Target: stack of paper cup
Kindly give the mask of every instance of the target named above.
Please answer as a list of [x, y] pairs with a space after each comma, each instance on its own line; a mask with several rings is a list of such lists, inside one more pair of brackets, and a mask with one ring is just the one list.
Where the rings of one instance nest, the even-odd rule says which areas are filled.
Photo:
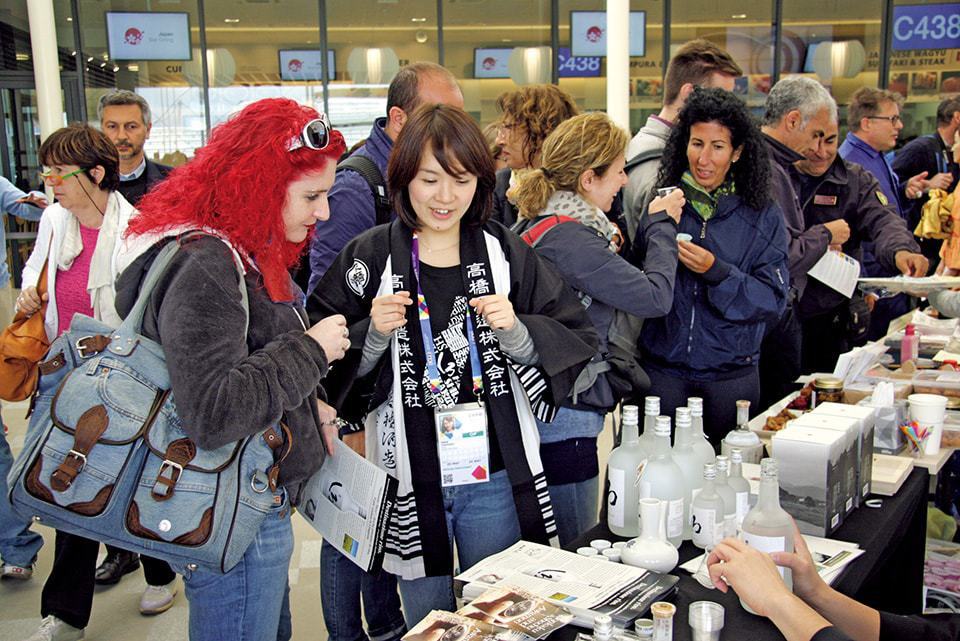
[[945, 415], [947, 400], [945, 396], [930, 394], [913, 394], [908, 397], [911, 421], [916, 421], [920, 430], [925, 430], [928, 434], [924, 443], [923, 454], [928, 455], [935, 455], [939, 453]]

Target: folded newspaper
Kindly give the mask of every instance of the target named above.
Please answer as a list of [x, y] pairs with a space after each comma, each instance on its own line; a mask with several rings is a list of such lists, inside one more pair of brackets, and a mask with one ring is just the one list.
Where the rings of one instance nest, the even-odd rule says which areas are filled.
[[518, 637], [510, 630], [466, 617], [458, 613], [433, 610], [402, 637], [402, 641], [517, 641]]
[[675, 576], [658, 574], [634, 567], [578, 555], [574, 553], [531, 542], [521, 541], [504, 551], [491, 556], [455, 577], [465, 599], [472, 600], [477, 598], [492, 586], [507, 586], [521, 588], [567, 609], [573, 616], [573, 624], [591, 628], [596, 614], [609, 614], [617, 627], [626, 628], [637, 618], [644, 615], [652, 603], [661, 600], [674, 589], [679, 579]]
[[334, 454], [327, 457], [320, 470], [310, 478], [304, 488], [298, 511], [323, 538], [365, 571], [377, 571], [382, 564], [389, 516], [396, 502], [397, 480], [340, 442]]
[[542, 639], [571, 622], [573, 616], [564, 608], [551, 603], [527, 590], [510, 586], [498, 586], [487, 590], [460, 609], [458, 613], [469, 618], [504, 627], [533, 639]]

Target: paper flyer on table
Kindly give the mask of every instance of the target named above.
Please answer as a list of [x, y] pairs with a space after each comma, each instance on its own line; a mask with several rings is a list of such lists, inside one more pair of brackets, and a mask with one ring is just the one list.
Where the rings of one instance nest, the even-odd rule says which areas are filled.
[[849, 299], [855, 290], [860, 272], [860, 263], [853, 258], [841, 252], [834, 250], [828, 250], [809, 271], [808, 275], [812, 277], [845, 296]]
[[858, 283], [867, 288], [881, 289], [891, 292], [908, 292], [922, 294], [927, 292], [945, 289], [951, 289], [960, 287], [960, 277], [935, 276], [919, 277], [897, 276], [893, 277], [882, 277], [860, 278]]
[[678, 580], [675, 576], [663, 575], [627, 565], [592, 559], [570, 552], [535, 543], [520, 541], [504, 551], [487, 558], [456, 577], [458, 587], [462, 587], [464, 599], [475, 599], [492, 586], [510, 586], [525, 589], [542, 598], [564, 607], [574, 615], [574, 624], [591, 627], [596, 613], [609, 614], [617, 626], [626, 627], [636, 618], [642, 616], [653, 602], [659, 600], [674, 588]]
[[305, 486], [298, 511], [323, 538], [365, 571], [378, 570], [382, 564], [389, 516], [396, 503], [397, 481], [342, 443], [337, 444], [334, 455], [327, 456], [320, 470], [311, 477]]
[[513, 641], [522, 638], [509, 630], [476, 620], [465, 617], [460, 614], [437, 610], [433, 610], [402, 637], [402, 641]]
[[510, 586], [497, 586], [487, 590], [460, 609], [458, 613], [469, 618], [504, 627], [535, 639], [542, 639], [571, 622], [574, 617], [567, 610], [535, 595], [530, 591]]

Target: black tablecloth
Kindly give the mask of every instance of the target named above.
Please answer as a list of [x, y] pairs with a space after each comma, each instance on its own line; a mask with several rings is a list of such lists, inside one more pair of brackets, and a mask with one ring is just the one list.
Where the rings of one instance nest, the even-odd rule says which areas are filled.
[[[916, 467], [895, 497], [880, 497], [884, 503], [880, 509], [862, 507], [852, 513], [831, 538], [858, 543], [865, 553], [848, 565], [834, 585], [837, 590], [878, 609], [903, 614], [914, 614], [922, 612], [922, 585], [926, 522], [926, 507], [929, 478], [926, 469]], [[674, 640], [681, 641], [691, 640], [691, 631], [686, 620], [690, 603], [700, 600], [714, 601], [725, 607], [725, 624], [722, 638], [755, 641], [782, 641], [783, 637], [767, 619], [752, 615], [743, 610], [731, 589], [726, 594], [704, 588], [684, 571], [677, 569], [673, 573], [680, 577], [677, 594], [672, 600], [678, 606], [674, 622]], [[605, 524], [599, 524], [568, 546], [570, 550], [588, 544], [591, 539], [602, 538], [613, 541], [623, 539], [611, 534]], [[680, 549], [680, 564], [703, 552], [686, 541]], [[551, 641], [570, 641], [580, 629], [568, 626], [554, 634]]]

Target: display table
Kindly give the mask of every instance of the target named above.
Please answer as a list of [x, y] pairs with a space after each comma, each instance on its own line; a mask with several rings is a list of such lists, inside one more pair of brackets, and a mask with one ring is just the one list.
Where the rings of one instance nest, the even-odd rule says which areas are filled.
[[[873, 607], [883, 610], [903, 614], [916, 614], [922, 611], [923, 570], [926, 528], [926, 507], [928, 471], [917, 467], [894, 497], [871, 497], [882, 499], [882, 507], [878, 509], [862, 507], [852, 513], [831, 538], [858, 543], [865, 553], [847, 566], [834, 585], [837, 590]], [[725, 624], [722, 639], [747, 639], [751, 641], [782, 640], [782, 636], [767, 619], [752, 615], [743, 610], [731, 589], [726, 594], [705, 588], [684, 571], [675, 568], [674, 573], [680, 577], [677, 594], [673, 601], [678, 608], [674, 623], [674, 640], [683, 641], [693, 638], [686, 618], [690, 603], [700, 600], [713, 601], [725, 606]], [[567, 547], [572, 550], [589, 543], [591, 539], [602, 538], [614, 541], [623, 539], [611, 534], [605, 524], [599, 524]], [[686, 541], [680, 549], [680, 564], [703, 552]], [[555, 641], [570, 641], [580, 629], [568, 626], [551, 637]]]

